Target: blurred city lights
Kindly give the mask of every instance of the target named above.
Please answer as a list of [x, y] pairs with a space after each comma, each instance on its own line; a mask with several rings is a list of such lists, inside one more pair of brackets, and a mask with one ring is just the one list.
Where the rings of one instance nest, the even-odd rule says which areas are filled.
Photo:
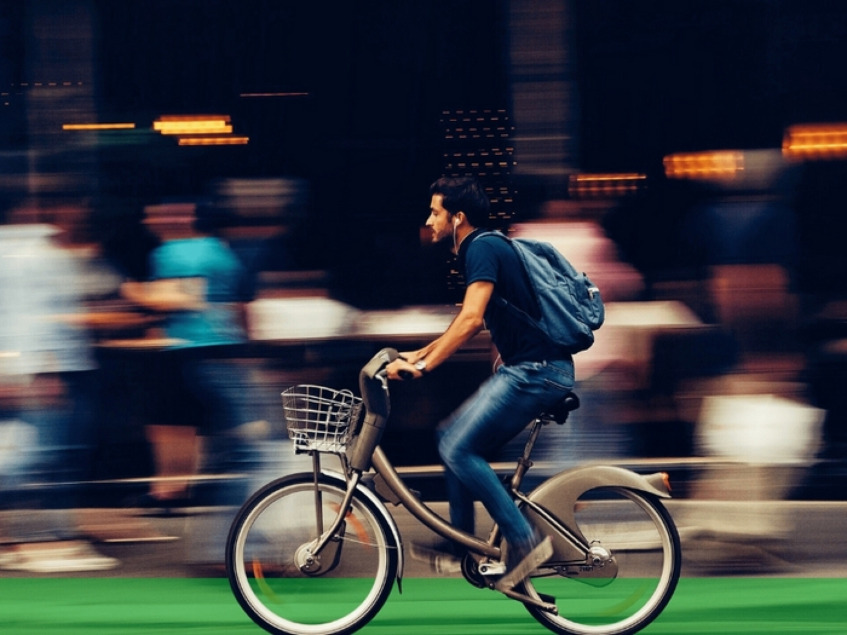
[[178, 141], [178, 145], [183, 146], [199, 146], [222, 145], [246, 145], [249, 141], [249, 137], [243, 136], [187, 136], [185, 137], [180, 137]]
[[233, 128], [230, 115], [163, 115], [153, 122], [153, 129], [164, 135], [173, 135], [178, 137], [178, 146], [242, 145], [246, 145], [249, 141], [248, 136], [232, 136]]
[[782, 149], [784, 156], [791, 159], [829, 159], [844, 158], [847, 154], [847, 123], [822, 123], [820, 124], [799, 124], [788, 127], [784, 135]]
[[210, 134], [228, 134], [233, 131], [229, 115], [163, 115], [153, 122], [153, 129], [165, 135]]
[[574, 174], [569, 177], [568, 191], [572, 198], [596, 198], [615, 197], [633, 194], [644, 188], [647, 178], [645, 174], [631, 173], [608, 173], [604, 174]]
[[733, 180], [744, 170], [744, 156], [742, 152], [733, 150], [723, 150], [721, 151], [711, 151], [687, 153], [678, 153], [667, 156], [662, 160], [667, 178], [705, 180]]
[[69, 131], [107, 130], [115, 130], [136, 129], [136, 123], [79, 123], [77, 124], [63, 124], [62, 129]]

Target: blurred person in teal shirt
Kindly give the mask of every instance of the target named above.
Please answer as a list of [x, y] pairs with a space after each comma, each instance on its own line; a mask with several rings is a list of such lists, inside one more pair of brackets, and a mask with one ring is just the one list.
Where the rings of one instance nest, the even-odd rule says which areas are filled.
[[[207, 470], [224, 473], [243, 470], [251, 455], [249, 446], [240, 430], [242, 426], [260, 421], [250, 375], [250, 366], [237, 359], [240, 346], [248, 341], [244, 307], [250, 299], [247, 289], [245, 268], [225, 241], [213, 235], [213, 209], [190, 202], [146, 207], [144, 223], [161, 241], [149, 256], [149, 279], [144, 282], [128, 282], [121, 287], [124, 297], [162, 317], [150, 337], [157, 351], [146, 358], [138, 405], [143, 410], [158, 477], [192, 476], [198, 469], [201, 459], [197, 434], [198, 428], [207, 440], [203, 453]], [[189, 479], [164, 478], [153, 481], [146, 503], [166, 509], [189, 502]], [[240, 492], [237, 488], [219, 488], [215, 503], [235, 504], [239, 502]]]

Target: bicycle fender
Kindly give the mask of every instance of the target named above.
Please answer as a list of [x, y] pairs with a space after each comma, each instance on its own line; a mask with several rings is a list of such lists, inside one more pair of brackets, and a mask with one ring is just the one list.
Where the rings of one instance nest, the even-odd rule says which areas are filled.
[[[404, 570], [404, 552], [401, 535], [398, 527], [393, 517], [378, 496], [365, 485], [360, 482], [356, 489], [357, 494], [361, 494], [365, 498], [369, 500], [379, 512], [388, 525], [397, 545], [398, 557], [397, 578], [398, 588], [402, 594], [402, 581]], [[330, 470], [321, 469], [321, 475], [336, 482], [342, 489], [346, 489], [347, 484], [345, 478], [340, 473]]]
[[[589, 466], [564, 471], [553, 476], [545, 481], [529, 494], [528, 498], [551, 514], [585, 544], [586, 540], [575, 520], [575, 503], [580, 496], [589, 490], [600, 487], [618, 487], [643, 492], [664, 499], [671, 498], [663, 473], [658, 473], [644, 476], [623, 468], [612, 466]], [[585, 552], [576, 549], [574, 545], [562, 538], [542, 516], [531, 508], [527, 507], [526, 511], [532, 522], [553, 538], [555, 555], [563, 560], [575, 560], [585, 556]]]

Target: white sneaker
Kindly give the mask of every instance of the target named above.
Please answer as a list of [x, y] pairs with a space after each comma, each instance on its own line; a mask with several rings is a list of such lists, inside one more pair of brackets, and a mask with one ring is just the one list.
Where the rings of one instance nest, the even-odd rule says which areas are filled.
[[21, 571], [33, 573], [59, 573], [109, 570], [116, 567], [121, 563], [117, 559], [102, 555], [87, 543], [80, 541], [34, 543], [23, 545], [17, 545], [5, 551], [0, 558], [0, 569], [11, 571]]
[[410, 548], [410, 552], [413, 559], [427, 563], [432, 571], [439, 574], [453, 574], [461, 571], [461, 561], [453, 554], [412, 543]]
[[539, 566], [552, 557], [553, 553], [552, 541], [549, 536], [545, 536], [543, 540], [536, 546], [513, 567], [509, 569], [506, 573], [494, 586], [499, 590], [511, 590], [535, 570]]

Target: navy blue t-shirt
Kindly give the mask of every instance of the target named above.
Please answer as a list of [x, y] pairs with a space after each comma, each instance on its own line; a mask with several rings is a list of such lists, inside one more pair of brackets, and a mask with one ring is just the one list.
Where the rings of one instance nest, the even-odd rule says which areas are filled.
[[[457, 260], [467, 285], [480, 281], [494, 282], [494, 293], [529, 314], [538, 317], [538, 308], [521, 262], [513, 247], [504, 239], [495, 235], [478, 236], [484, 230], [476, 230], [461, 243]], [[570, 355], [549, 342], [543, 334], [527, 325], [509, 311], [494, 301], [490, 301], [484, 317], [493, 341], [505, 363], [512, 364], [528, 361], [570, 359]]]

